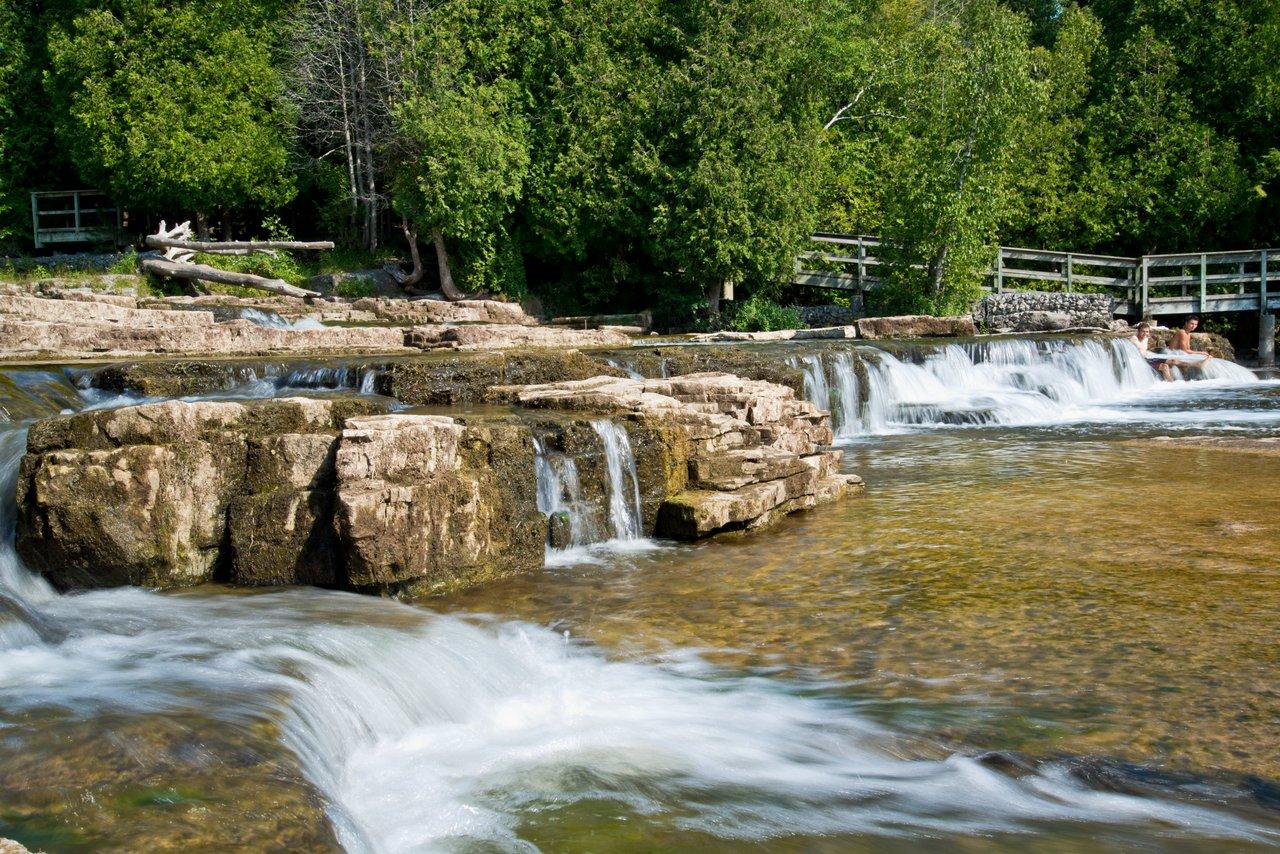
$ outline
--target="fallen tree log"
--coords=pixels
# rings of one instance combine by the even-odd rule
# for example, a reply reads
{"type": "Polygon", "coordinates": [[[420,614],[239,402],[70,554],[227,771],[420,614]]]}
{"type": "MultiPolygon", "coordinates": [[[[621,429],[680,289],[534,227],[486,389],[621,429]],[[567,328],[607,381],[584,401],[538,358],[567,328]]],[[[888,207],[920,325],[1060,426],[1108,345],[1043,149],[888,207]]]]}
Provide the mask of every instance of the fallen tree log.
{"type": "Polygon", "coordinates": [[[201,281],[252,288],[287,296],[306,298],[317,298],[323,296],[318,292],[291,285],[280,279],[270,279],[246,273],[227,271],[201,264],[152,258],[142,260],[141,269],[145,272],[166,277],[191,281],[201,281]]]}
{"type": "Polygon", "coordinates": [[[148,247],[162,249],[179,249],[216,254],[221,253],[266,251],[273,250],[332,250],[336,245],[331,241],[233,241],[219,242],[184,239],[160,234],[146,236],[145,242],[148,247]]]}

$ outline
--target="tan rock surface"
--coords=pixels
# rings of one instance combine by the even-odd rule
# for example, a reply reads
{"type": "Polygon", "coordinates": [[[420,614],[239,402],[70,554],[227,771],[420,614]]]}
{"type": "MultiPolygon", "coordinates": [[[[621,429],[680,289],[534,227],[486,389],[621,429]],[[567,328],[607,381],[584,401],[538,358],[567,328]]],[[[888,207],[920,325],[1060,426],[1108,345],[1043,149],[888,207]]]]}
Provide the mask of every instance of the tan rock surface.
{"type": "Polygon", "coordinates": [[[856,324],[859,337],[872,340],[883,339],[934,337],[970,337],[977,334],[977,329],[972,317],[968,315],[947,317],[938,317],[923,315],[906,315],[908,316],[874,317],[859,319],[856,324]]]}

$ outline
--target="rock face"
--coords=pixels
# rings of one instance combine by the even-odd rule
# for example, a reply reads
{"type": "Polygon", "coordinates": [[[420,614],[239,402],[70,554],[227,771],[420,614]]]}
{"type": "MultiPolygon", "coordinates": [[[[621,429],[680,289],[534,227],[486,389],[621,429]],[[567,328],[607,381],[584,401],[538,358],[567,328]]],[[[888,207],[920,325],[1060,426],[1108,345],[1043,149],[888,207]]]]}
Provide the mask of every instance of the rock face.
{"type": "Polygon", "coordinates": [[[788,513],[838,499],[860,484],[860,479],[836,472],[841,453],[827,449],[832,439],[828,416],[787,387],[723,374],[701,373],[665,380],[602,378],[493,390],[528,408],[608,413],[637,435],[631,444],[642,449],[636,455],[647,529],[659,536],[693,540],[720,532],[761,527],[788,513]]]}
{"type": "Polygon", "coordinates": [[[890,317],[874,317],[859,319],[856,324],[859,337],[872,340],[932,337],[971,337],[977,334],[977,329],[971,316],[937,317],[922,315],[909,315],[890,317]]]}
{"type": "Polygon", "coordinates": [[[348,417],[382,408],[370,401],[296,398],[257,402],[169,402],[81,414],[37,423],[31,428],[18,482],[19,516],[17,546],[26,561],[60,587],[139,585],[162,587],[187,586],[224,578],[238,584],[336,583],[333,543],[327,524],[333,491],[333,457],[340,427],[348,417]]]}
{"type": "Polygon", "coordinates": [[[18,550],[28,562],[62,588],[131,585],[182,587],[218,580],[250,586],[298,583],[394,591],[416,585],[433,592],[540,565],[545,523],[536,510],[532,449],[528,431],[513,425],[465,427],[445,418],[387,414],[373,401],[287,398],[252,402],[166,402],[49,420],[33,426],[19,476],[18,550]]]}
{"type": "MultiPolygon", "coordinates": [[[[475,413],[457,417],[387,412],[387,404],[365,397],[155,403],[49,419],[32,426],[18,476],[17,548],[25,560],[61,588],[131,585],[178,588],[216,581],[247,586],[309,584],[384,593],[437,594],[543,566],[544,545],[574,541],[573,519],[538,509],[540,441],[579,457],[581,478],[600,485],[591,499],[602,499],[617,470],[614,444],[630,446],[638,510],[641,532],[685,539],[760,527],[790,512],[837,499],[861,484],[857,477],[839,474],[828,416],[785,386],[719,373],[700,373],[661,381],[609,377],[490,388],[492,399],[523,407],[512,414],[475,413]]],[[[598,500],[597,516],[614,516],[610,502],[598,500]]]]}
{"type": "Polygon", "coordinates": [[[547,522],[537,511],[532,442],[530,431],[517,423],[469,427],[443,416],[383,415],[348,420],[337,453],[337,532],[347,551],[347,581],[357,589],[402,590],[414,593],[439,593],[542,565],[547,522]]]}
{"type": "Polygon", "coordinates": [[[1018,291],[984,296],[975,306],[974,317],[978,324],[989,332],[1035,332],[1087,328],[1110,330],[1114,305],[1114,299],[1108,294],[1037,292],[1018,291]]]}

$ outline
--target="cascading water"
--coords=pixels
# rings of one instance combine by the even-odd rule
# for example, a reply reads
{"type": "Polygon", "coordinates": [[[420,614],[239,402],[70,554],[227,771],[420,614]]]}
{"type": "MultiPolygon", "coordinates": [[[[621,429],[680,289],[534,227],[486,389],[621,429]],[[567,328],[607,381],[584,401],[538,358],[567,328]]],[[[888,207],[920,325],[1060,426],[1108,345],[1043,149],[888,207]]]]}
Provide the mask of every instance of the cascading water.
{"type": "Polygon", "coordinates": [[[252,308],[242,308],[239,313],[241,318],[263,327],[296,330],[321,329],[325,328],[323,323],[314,317],[301,317],[291,321],[286,319],[274,311],[268,311],[252,308]]]}
{"type": "Polygon", "coordinates": [[[606,461],[609,487],[609,517],[615,539],[622,540],[635,540],[641,538],[640,497],[636,464],[627,432],[610,420],[601,419],[592,421],[592,427],[600,438],[606,461]]]}
{"type": "MultiPolygon", "coordinates": [[[[558,550],[586,545],[589,541],[588,525],[583,512],[580,481],[576,461],[570,456],[549,450],[542,439],[534,436],[538,510],[550,519],[562,514],[569,522],[569,542],[558,550]]],[[[549,551],[557,550],[548,545],[549,551]]]]}
{"type": "MultiPolygon", "coordinates": [[[[22,566],[12,550],[15,478],[25,442],[22,424],[0,424],[0,564],[9,619],[0,633],[0,724],[58,728],[101,716],[104,739],[124,720],[177,713],[274,732],[328,802],[327,814],[347,851],[391,852],[459,849],[532,850],[523,826],[539,816],[611,814],[653,823],[678,845],[712,837],[735,843],[789,836],[922,834],[935,837],[1033,833],[1059,821],[1078,836],[1092,826],[1145,828],[1152,837],[1278,841],[1273,830],[1225,812],[1174,801],[1091,790],[1059,767],[1008,777],[969,757],[906,759],[897,736],[862,718],[845,703],[786,688],[785,683],[722,672],[691,655],[672,652],[664,665],[613,660],[559,632],[519,622],[463,619],[372,597],[309,589],[231,596],[200,592],[174,596],[128,588],[58,596],[22,566]]],[[[625,431],[607,420],[593,424],[605,450],[615,534],[639,536],[639,499],[634,457],[625,431]]],[[[570,492],[562,470],[559,490],[538,498],[548,510],[570,492]]],[[[68,799],[81,797],[74,777],[65,782],[68,799]]],[[[200,761],[224,761],[212,752],[200,761]]]]}
{"type": "MultiPolygon", "coordinates": [[[[1008,339],[920,348],[902,355],[872,347],[805,355],[792,362],[804,371],[806,395],[816,405],[831,410],[835,435],[842,440],[924,427],[991,425],[1015,426],[1076,423],[1123,417],[1120,407],[1166,391],[1136,349],[1123,340],[1052,340],[1008,339]],[[855,360],[865,365],[867,387],[863,396],[855,360]]],[[[1218,383],[1249,384],[1257,381],[1249,370],[1225,360],[1212,360],[1198,369],[1196,386],[1218,383]]]]}

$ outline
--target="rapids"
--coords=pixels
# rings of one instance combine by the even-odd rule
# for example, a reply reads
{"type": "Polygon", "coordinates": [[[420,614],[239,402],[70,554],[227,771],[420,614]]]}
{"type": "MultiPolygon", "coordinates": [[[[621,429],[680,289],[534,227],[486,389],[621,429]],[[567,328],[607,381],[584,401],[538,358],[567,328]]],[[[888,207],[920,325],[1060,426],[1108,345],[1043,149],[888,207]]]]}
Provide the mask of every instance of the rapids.
{"type": "MultiPolygon", "coordinates": [[[[241,594],[213,588],[170,595],[126,588],[61,596],[22,566],[12,547],[14,481],[31,418],[135,401],[78,388],[75,372],[7,370],[0,431],[0,724],[16,735],[0,752],[0,781],[21,780],[0,812],[0,832],[51,851],[147,845],[118,826],[183,806],[124,797],[104,782],[92,796],[118,823],[48,800],[75,781],[14,778],[9,769],[57,765],[84,723],[94,726],[84,762],[111,742],[113,727],[170,719],[246,733],[247,747],[202,746],[225,776],[244,751],[264,752],[278,774],[246,778],[243,798],[271,804],[293,764],[314,789],[336,839],[349,851],[683,849],[908,850],[921,842],[1021,850],[1041,843],[1062,850],[1165,846],[1211,850],[1280,844],[1280,818],[1221,768],[1253,768],[1263,779],[1280,779],[1280,769],[1259,754],[1236,763],[1169,755],[1199,776],[1141,776],[1130,763],[1159,755],[1160,732],[1130,757],[1121,743],[1075,737],[1071,728],[1111,719],[1073,694],[1075,666],[1087,669],[1107,710],[1126,703],[1111,681],[1166,665],[1136,614],[1161,626],[1163,604],[1121,605],[1134,640],[1100,663],[1073,638],[1099,649],[1115,638],[1091,636],[1095,591],[1068,588],[1041,602],[1063,566],[1053,530],[1084,543],[1098,526],[1087,509],[1113,515],[1144,464],[1178,465],[1178,453],[1126,444],[1156,433],[1280,432],[1276,389],[1225,365],[1207,381],[1157,385],[1149,369],[1116,344],[1011,340],[893,352],[860,346],[785,353],[805,370],[807,393],[833,410],[850,466],[873,484],[866,501],[796,519],[773,532],[692,546],[561,556],[559,568],[421,606],[306,588],[241,594]],[[1003,500],[1029,510],[1002,523],[1023,554],[983,551],[983,524],[1003,500]],[[945,622],[969,613],[978,648],[945,622]],[[1091,501],[1052,503],[1073,483],[1090,490],[1091,501]],[[1038,727],[1067,737],[1056,742],[1018,734],[1038,727]],[[1062,463],[1058,448],[1079,455],[1079,469],[1062,463]],[[1064,608],[1080,621],[1060,627],[1064,608]]],[[[539,509],[571,514],[575,548],[595,539],[582,522],[594,512],[605,521],[604,539],[635,541],[641,535],[634,461],[624,430],[604,420],[595,424],[609,486],[601,508],[582,508],[575,460],[538,446],[539,509]]],[[[225,396],[268,396],[309,388],[372,392],[366,373],[320,366],[251,376],[225,396]]],[[[227,818],[225,796],[191,800],[205,816],[188,845],[261,847],[227,818]]],[[[1275,524],[1241,511],[1235,552],[1210,554],[1219,566],[1252,572],[1275,524]]],[[[146,780],[150,788],[184,793],[199,777],[184,752],[146,780]]],[[[1144,568],[1167,555],[1108,526],[1130,564],[1144,568]]],[[[1195,598],[1236,612],[1230,589],[1195,585],[1195,598]]],[[[1202,672],[1230,669],[1235,654],[1252,673],[1255,653],[1222,652],[1202,672]]],[[[1241,463],[1198,455],[1187,476],[1241,463]]],[[[1088,550],[1078,570],[1100,580],[1106,563],[1088,550]]],[[[1180,732],[1216,719],[1190,706],[1180,732]]],[[[1278,708],[1249,693],[1249,707],[1272,720],[1278,708]]],[[[1142,727],[1160,718],[1159,706],[1137,704],[1142,727]]],[[[1202,697],[1167,673],[1160,685],[1202,697]]],[[[1195,618],[1179,613],[1177,628],[1194,632],[1195,618]]],[[[1265,644],[1271,624],[1241,642],[1265,644]]]]}

